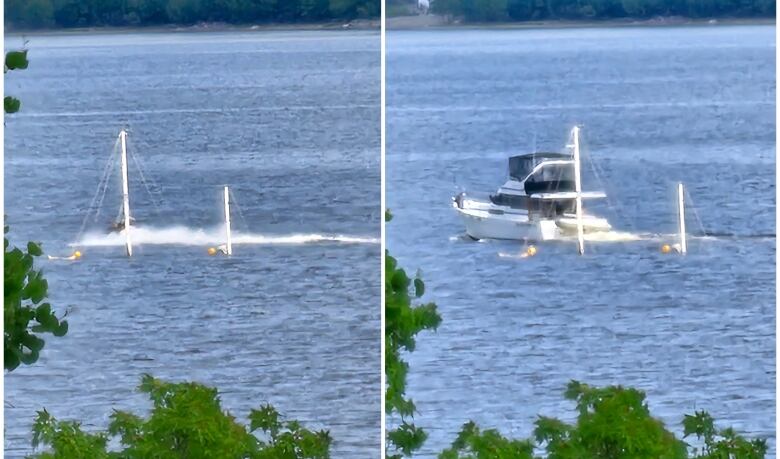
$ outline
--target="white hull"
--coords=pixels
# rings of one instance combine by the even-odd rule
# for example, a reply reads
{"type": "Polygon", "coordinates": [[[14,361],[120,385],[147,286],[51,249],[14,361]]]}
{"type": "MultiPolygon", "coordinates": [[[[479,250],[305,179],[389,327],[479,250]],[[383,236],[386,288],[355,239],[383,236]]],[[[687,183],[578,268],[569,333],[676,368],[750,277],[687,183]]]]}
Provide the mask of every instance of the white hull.
{"type": "MultiPolygon", "coordinates": [[[[465,226],[467,235],[475,239],[497,239],[543,241],[569,239],[577,236],[576,221],[574,225],[569,225],[571,217],[562,217],[557,219],[536,219],[529,221],[527,212],[520,209],[515,209],[470,199],[463,199],[461,208],[456,201],[452,203],[465,226]]],[[[586,215],[583,218],[584,233],[590,233],[604,231],[608,231],[612,228],[605,219],[586,215]]]]}

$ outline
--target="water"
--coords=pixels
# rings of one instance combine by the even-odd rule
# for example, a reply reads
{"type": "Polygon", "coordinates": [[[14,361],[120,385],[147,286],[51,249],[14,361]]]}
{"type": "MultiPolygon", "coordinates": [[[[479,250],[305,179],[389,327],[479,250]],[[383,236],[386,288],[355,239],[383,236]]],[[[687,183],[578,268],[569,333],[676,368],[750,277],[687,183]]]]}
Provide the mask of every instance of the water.
{"type": "MultiPolygon", "coordinates": [[[[224,407],[244,421],[249,410],[270,401],[288,419],[300,419],[307,427],[329,429],[334,440],[333,457],[362,458],[375,455],[380,442],[379,255],[380,193],[379,114],[379,34],[372,32],[267,32],[237,33],[29,36],[30,69],[7,75],[6,91],[21,98],[24,110],[6,120],[6,217],[14,243],[39,240],[49,255],[68,255],[74,241],[85,255],[78,263],[42,261],[56,310],[69,312],[70,331],[64,339],[49,339],[39,362],[6,375],[5,444],[7,458],[30,454],[30,427],[36,411],[45,408],[58,418],[83,420],[87,429],[105,428],[113,408],[144,413],[151,404],[135,390],[143,373],[174,380],[195,380],[219,388],[224,407]],[[152,196],[146,191],[134,162],[130,160],[131,204],[139,225],[133,259],[124,257],[123,238],[105,233],[121,202],[114,169],[99,219],[90,218],[82,235],[78,233],[122,126],[128,126],[130,150],[142,165],[152,196]],[[227,183],[233,195],[234,257],[207,257],[206,248],[222,242],[222,188],[227,183]]],[[[21,45],[21,38],[9,37],[6,47],[21,45]]]]}
{"type": "MultiPolygon", "coordinates": [[[[431,434],[421,455],[429,458],[451,444],[462,424],[470,419],[515,438],[529,437],[537,414],[574,419],[573,405],[562,398],[566,383],[573,378],[596,385],[621,384],[646,390],[651,411],[680,434],[683,414],[706,408],[720,424],[754,436],[775,437],[775,28],[770,26],[741,27],[509,30],[398,31],[388,34],[387,93],[387,201],[395,217],[388,227],[388,248],[410,272],[421,268],[428,299],[437,302],[444,321],[436,333],[421,333],[415,353],[411,354],[408,393],[420,411],[414,420],[431,434]],[[521,242],[470,242],[449,200],[460,190],[492,192],[506,179],[506,157],[539,149],[561,150],[573,123],[583,124],[584,151],[601,169],[602,186],[613,201],[596,207],[618,230],[641,236],[638,241],[588,243],[585,257],[578,257],[573,242],[544,243],[534,258],[500,257],[524,249],[521,242]],[[687,226],[692,233],[714,232],[725,236],[690,239],[687,257],[661,255],[658,248],[676,231],[675,182],[684,182],[692,199],[687,226]]],[[[599,182],[585,159],[585,189],[599,189],[599,182]]]]}

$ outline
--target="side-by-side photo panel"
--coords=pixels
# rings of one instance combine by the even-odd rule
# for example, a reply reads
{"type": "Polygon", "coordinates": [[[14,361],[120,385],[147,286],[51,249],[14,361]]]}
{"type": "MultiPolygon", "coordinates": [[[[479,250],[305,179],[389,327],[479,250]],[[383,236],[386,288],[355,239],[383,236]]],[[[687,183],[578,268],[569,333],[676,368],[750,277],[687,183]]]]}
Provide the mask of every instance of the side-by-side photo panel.
{"type": "Polygon", "coordinates": [[[386,196],[388,210],[386,270],[388,454],[412,448],[415,457],[467,458],[474,457],[708,457],[714,450],[730,457],[775,457],[775,25],[771,19],[738,25],[707,20],[665,28],[650,20],[629,27],[608,23],[477,24],[481,3],[447,16],[436,10],[459,2],[433,2],[431,13],[388,18],[386,95],[387,99],[386,196]]]}
{"type": "Polygon", "coordinates": [[[381,449],[381,167],[379,2],[289,2],[248,2],[220,6],[215,2],[69,2],[42,1],[28,6],[6,1],[6,93],[5,140],[6,287],[5,332],[5,457],[105,457],[108,452],[130,457],[250,458],[377,458],[381,449]],[[28,9],[44,5],[53,8],[53,15],[40,25],[28,9]],[[222,14],[222,8],[234,8],[235,16],[222,14]],[[157,15],[136,8],[156,7],[157,15]]]}

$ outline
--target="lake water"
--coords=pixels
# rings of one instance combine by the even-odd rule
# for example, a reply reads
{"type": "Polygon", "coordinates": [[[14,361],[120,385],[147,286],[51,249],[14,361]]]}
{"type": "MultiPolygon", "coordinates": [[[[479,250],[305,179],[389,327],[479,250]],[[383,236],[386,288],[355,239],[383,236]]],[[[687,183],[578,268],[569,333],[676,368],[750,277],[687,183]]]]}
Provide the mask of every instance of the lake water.
{"type": "MultiPolygon", "coordinates": [[[[380,442],[380,242],[380,117],[379,94],[380,38],[378,32],[292,32],[28,36],[30,69],[7,74],[6,93],[21,98],[23,111],[6,119],[5,208],[13,242],[41,241],[48,255],[69,255],[73,241],[84,254],[79,262],[40,261],[49,281],[51,302],[59,312],[69,311],[70,332],[63,339],[49,338],[39,362],[5,376],[5,457],[30,454],[30,427],[36,411],[45,408],[58,418],[82,420],[87,429],[105,428],[113,407],[143,413],[152,405],[135,390],[143,373],[173,380],[194,380],[219,388],[224,407],[244,421],[249,411],[269,401],[288,419],[298,419],[308,427],[329,429],[334,440],[333,457],[360,458],[375,456],[380,442]],[[122,126],[129,128],[131,206],[138,223],[134,257],[126,259],[121,237],[105,235],[119,208],[118,167],[112,171],[100,215],[84,220],[122,126]],[[222,243],[222,186],[228,184],[233,195],[234,257],[207,257],[207,247],[222,243]]],[[[21,37],[6,37],[8,49],[22,45],[21,37]]]]}
{"type": "Polygon", "coordinates": [[[408,393],[419,409],[414,421],[430,434],[421,456],[431,457],[452,443],[462,424],[469,420],[516,438],[530,437],[537,414],[574,419],[574,406],[562,398],[567,381],[575,379],[596,385],[619,384],[645,389],[651,411],[679,434],[684,413],[707,409],[721,425],[770,440],[774,457],[775,403],[775,28],[771,26],[516,30],[397,31],[388,34],[387,91],[387,202],[395,217],[387,228],[389,250],[409,272],[420,269],[427,288],[426,298],[437,303],[444,321],[437,332],[420,333],[416,351],[411,354],[408,393]],[[604,188],[611,200],[592,211],[606,215],[616,229],[641,236],[638,241],[589,243],[582,258],[572,242],[542,243],[535,258],[500,258],[499,253],[519,253],[522,242],[474,242],[464,237],[464,229],[450,202],[459,190],[494,192],[506,179],[506,157],[535,150],[561,150],[574,123],[583,125],[584,152],[598,167],[600,183],[586,159],[585,189],[604,188]],[[661,255],[660,244],[673,241],[676,224],[675,184],[684,181],[690,194],[688,226],[693,236],[708,232],[722,235],[710,238],[691,237],[688,256],[661,255]]]}

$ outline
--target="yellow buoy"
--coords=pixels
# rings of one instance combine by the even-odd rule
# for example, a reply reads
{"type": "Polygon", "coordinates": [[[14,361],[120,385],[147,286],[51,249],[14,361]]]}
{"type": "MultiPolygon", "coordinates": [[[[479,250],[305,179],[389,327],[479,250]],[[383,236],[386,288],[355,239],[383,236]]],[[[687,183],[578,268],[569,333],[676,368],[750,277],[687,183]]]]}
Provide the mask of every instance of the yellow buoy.
{"type": "Polygon", "coordinates": [[[214,256],[212,255],[216,255],[217,251],[214,247],[209,247],[208,250],[208,254],[214,256]]]}
{"type": "Polygon", "coordinates": [[[80,251],[76,251],[73,253],[73,257],[77,259],[81,257],[81,255],[82,255],[80,251]]]}
{"type": "Polygon", "coordinates": [[[671,246],[668,244],[664,244],[663,246],[662,244],[661,251],[662,253],[667,254],[671,252],[671,246]]]}
{"type": "Polygon", "coordinates": [[[532,245],[527,248],[526,252],[528,256],[534,256],[537,252],[537,250],[535,246],[532,245]]]}

